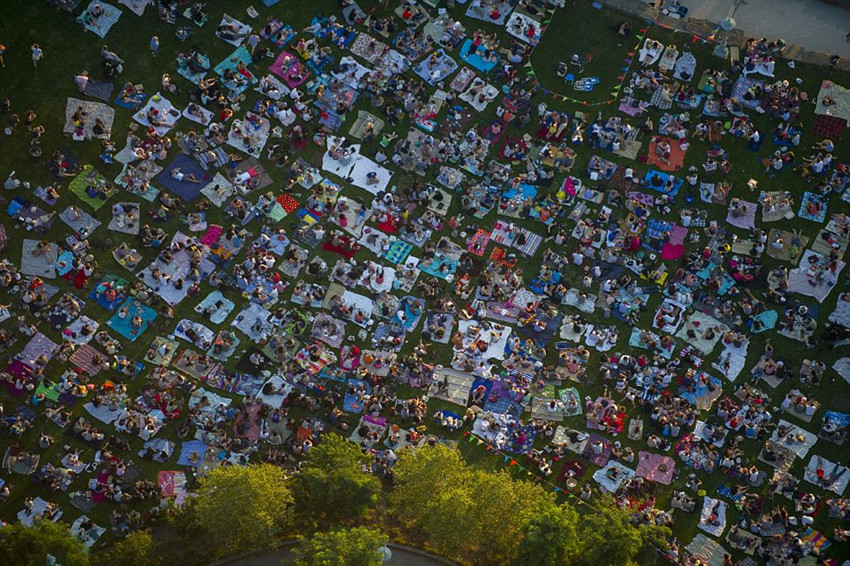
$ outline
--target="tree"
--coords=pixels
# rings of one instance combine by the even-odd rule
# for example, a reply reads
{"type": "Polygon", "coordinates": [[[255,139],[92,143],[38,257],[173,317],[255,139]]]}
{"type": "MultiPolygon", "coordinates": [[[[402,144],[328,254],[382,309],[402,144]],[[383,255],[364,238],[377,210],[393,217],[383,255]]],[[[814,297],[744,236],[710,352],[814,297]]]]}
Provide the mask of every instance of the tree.
{"type": "Polygon", "coordinates": [[[475,519],[463,530],[471,537],[480,543],[474,555],[476,564],[499,564],[510,563],[518,553],[525,523],[539,513],[541,509],[556,505],[554,493],[528,481],[514,479],[507,471],[491,472],[476,470],[473,474],[470,490],[472,505],[468,512],[475,519]]]}
{"type": "Polygon", "coordinates": [[[223,466],[211,470],[202,480],[196,497],[190,499],[186,509],[199,528],[208,536],[211,543],[218,546],[218,554],[228,554],[272,545],[280,533],[291,524],[293,502],[287,477],[281,468],[267,464],[244,466],[223,466]]]}
{"type": "Polygon", "coordinates": [[[566,505],[545,505],[532,516],[527,519],[522,526],[522,539],[519,545],[515,564],[520,565],[558,566],[570,563],[577,553],[579,545],[576,532],[578,516],[574,509],[566,505]]]}
{"type": "Polygon", "coordinates": [[[384,556],[377,550],[386,543],[387,539],[379,530],[366,527],[355,527],[350,529],[342,529],[321,533],[317,533],[309,539],[302,540],[294,552],[296,558],[295,562],[296,566],[381,566],[384,556]]]}
{"type": "Polygon", "coordinates": [[[426,534],[429,547],[446,556],[461,558],[475,553],[478,542],[466,535],[470,520],[469,511],[473,504],[469,490],[473,475],[459,451],[442,445],[423,447],[415,451],[403,453],[394,467],[394,487],[391,497],[394,511],[399,518],[410,526],[417,527],[426,534]]]}
{"type": "Polygon", "coordinates": [[[62,566],[88,566],[90,562],[87,551],[83,543],[71,534],[69,526],[63,523],[55,523],[48,521],[38,521],[31,527],[27,527],[18,523],[8,525],[0,529],[0,564],[13,564],[17,566],[44,566],[47,562],[47,555],[53,555],[62,566]]]}
{"type": "Polygon", "coordinates": [[[322,442],[312,448],[305,466],[293,485],[293,494],[297,503],[296,508],[308,514],[306,518],[313,524],[337,524],[347,520],[361,518],[376,505],[381,488],[380,481],[368,471],[371,459],[361,451],[357,445],[336,434],[329,434],[323,438],[322,442]]]}
{"type": "Polygon", "coordinates": [[[159,566],[162,562],[160,558],[155,555],[156,543],[148,530],[133,531],[125,538],[117,542],[106,551],[92,556],[92,563],[98,566],[159,566]]]}
{"type": "MultiPolygon", "coordinates": [[[[506,471],[490,472],[469,468],[458,451],[442,446],[432,448],[422,448],[412,453],[404,454],[395,467],[395,486],[392,498],[396,512],[403,521],[422,530],[427,537],[429,546],[442,555],[481,565],[510,563],[518,556],[525,525],[542,510],[556,506],[553,494],[533,483],[513,479],[506,471]]],[[[574,524],[569,515],[565,514],[562,519],[574,524]]]]}
{"type": "Polygon", "coordinates": [[[630,513],[616,506],[608,499],[594,500],[594,506],[599,511],[589,513],[581,518],[579,533],[580,548],[578,557],[574,563],[577,566],[597,566],[601,564],[616,564],[624,566],[635,566],[656,563],[660,551],[666,551],[671,531],[665,527],[636,525],[632,523],[630,513]]]}

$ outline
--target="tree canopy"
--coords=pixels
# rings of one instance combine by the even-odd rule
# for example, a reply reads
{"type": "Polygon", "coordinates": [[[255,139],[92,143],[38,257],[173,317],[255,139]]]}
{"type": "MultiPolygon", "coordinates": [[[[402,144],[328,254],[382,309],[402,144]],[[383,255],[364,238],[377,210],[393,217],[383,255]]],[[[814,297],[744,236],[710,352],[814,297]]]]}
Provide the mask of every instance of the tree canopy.
{"type": "Polygon", "coordinates": [[[516,564],[534,564],[538,566],[560,566],[571,563],[577,553],[577,530],[578,516],[575,510],[567,505],[554,504],[542,505],[532,516],[526,519],[521,528],[521,539],[517,553],[516,564]]]}
{"type": "Polygon", "coordinates": [[[71,534],[69,526],[63,523],[55,523],[48,521],[37,521],[34,526],[28,527],[18,523],[8,525],[0,529],[0,564],[5,564],[19,566],[45,566],[48,554],[54,557],[64,566],[88,566],[90,562],[87,551],[83,543],[71,534]]]}
{"type": "Polygon", "coordinates": [[[123,539],[115,543],[108,551],[93,555],[91,560],[94,565],[101,566],[158,566],[162,561],[155,554],[156,542],[148,530],[139,530],[131,533],[123,539]]]}
{"type": "Polygon", "coordinates": [[[380,566],[383,562],[383,555],[377,550],[386,543],[387,538],[378,530],[366,527],[356,527],[349,529],[340,529],[327,532],[316,533],[313,537],[303,540],[294,551],[296,558],[295,562],[296,566],[380,566]]]}
{"type": "Polygon", "coordinates": [[[221,555],[272,545],[285,528],[291,524],[293,499],[285,472],[279,467],[267,464],[244,466],[223,466],[211,470],[202,480],[196,497],[190,499],[187,511],[200,529],[209,537],[210,544],[216,546],[221,555]]]}
{"type": "MultiPolygon", "coordinates": [[[[402,519],[421,529],[427,537],[429,545],[440,554],[480,564],[501,564],[512,561],[518,556],[525,524],[542,510],[556,507],[554,495],[537,484],[512,478],[507,472],[490,472],[471,468],[463,460],[459,452],[443,445],[404,454],[396,465],[393,498],[395,510],[402,519]]],[[[563,512],[561,521],[573,521],[575,515],[563,512]]]]}
{"type": "Polygon", "coordinates": [[[597,566],[601,564],[616,564],[624,566],[634,566],[655,563],[658,557],[658,551],[666,549],[671,532],[668,528],[656,526],[638,526],[632,523],[630,512],[617,507],[609,500],[594,500],[594,505],[599,511],[582,516],[578,538],[580,545],[578,557],[575,561],[576,566],[597,566]]]}
{"type": "Polygon", "coordinates": [[[431,548],[441,555],[478,565],[513,564],[596,566],[603,564],[631,565],[653,563],[660,549],[666,548],[669,529],[633,525],[629,512],[619,509],[606,499],[599,502],[600,512],[589,512],[580,516],[569,504],[558,504],[552,491],[536,483],[515,479],[506,471],[491,472],[469,467],[457,450],[438,445],[403,454],[395,467],[395,481],[392,497],[395,512],[407,525],[421,530],[431,548]]]}
{"type": "Polygon", "coordinates": [[[293,494],[297,503],[296,507],[311,524],[338,524],[349,520],[363,517],[377,502],[381,488],[380,481],[367,471],[371,459],[362,452],[357,445],[336,434],[329,434],[323,438],[321,443],[313,447],[306,463],[293,485],[293,494]]]}

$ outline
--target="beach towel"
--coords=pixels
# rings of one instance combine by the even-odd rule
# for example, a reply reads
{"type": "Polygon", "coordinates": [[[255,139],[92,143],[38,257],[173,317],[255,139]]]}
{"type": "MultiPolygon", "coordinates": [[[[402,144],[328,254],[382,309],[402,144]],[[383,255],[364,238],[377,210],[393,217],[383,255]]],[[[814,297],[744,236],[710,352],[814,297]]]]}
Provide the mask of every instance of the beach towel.
{"type": "Polygon", "coordinates": [[[490,71],[498,64],[499,60],[498,54],[485,59],[482,56],[481,51],[477,51],[471,55],[469,53],[473,43],[471,39],[466,39],[460,51],[460,58],[469,65],[480,71],[485,73],[490,71]]]}

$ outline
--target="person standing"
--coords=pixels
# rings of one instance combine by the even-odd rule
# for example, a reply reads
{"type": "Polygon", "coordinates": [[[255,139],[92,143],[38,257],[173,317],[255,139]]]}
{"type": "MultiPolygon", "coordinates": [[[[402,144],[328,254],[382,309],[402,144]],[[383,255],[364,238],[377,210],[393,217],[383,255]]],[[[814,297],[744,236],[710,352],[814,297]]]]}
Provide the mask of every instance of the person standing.
{"type": "Polygon", "coordinates": [[[247,41],[250,53],[253,56],[258,45],[260,40],[260,36],[256,33],[252,33],[252,34],[248,36],[247,41]]]}
{"type": "Polygon", "coordinates": [[[2,66],[2,68],[5,68],[5,63],[3,55],[4,55],[6,49],[5,45],[1,44],[0,45],[0,66],[2,66]]]}
{"type": "Polygon", "coordinates": [[[43,57],[43,51],[37,43],[33,43],[31,47],[32,55],[32,60],[34,68],[37,68],[39,62],[43,57]]]}
{"type": "Polygon", "coordinates": [[[158,37],[159,36],[153,35],[150,41],[150,49],[152,56],[156,57],[158,55],[160,44],[158,37]]]}

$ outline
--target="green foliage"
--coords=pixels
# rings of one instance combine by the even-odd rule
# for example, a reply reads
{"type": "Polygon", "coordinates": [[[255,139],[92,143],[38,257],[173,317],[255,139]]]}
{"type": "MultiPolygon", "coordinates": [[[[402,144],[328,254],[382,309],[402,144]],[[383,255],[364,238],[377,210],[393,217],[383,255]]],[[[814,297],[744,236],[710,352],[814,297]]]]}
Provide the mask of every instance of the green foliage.
{"type": "Polygon", "coordinates": [[[365,527],[356,527],[351,529],[342,529],[321,533],[317,533],[309,539],[304,539],[294,551],[296,558],[295,562],[296,566],[381,566],[383,557],[378,549],[386,543],[387,538],[378,530],[365,527]]]}
{"type": "Polygon", "coordinates": [[[543,508],[555,505],[554,494],[537,484],[522,480],[514,480],[507,471],[491,472],[476,470],[473,475],[470,496],[472,503],[469,512],[476,520],[470,525],[471,529],[464,529],[469,536],[473,537],[480,545],[475,554],[477,564],[503,564],[512,560],[517,554],[522,536],[523,525],[532,518],[543,508]]]}
{"type": "Polygon", "coordinates": [[[271,546],[286,527],[291,524],[293,500],[286,475],[281,468],[267,464],[244,466],[226,466],[211,470],[202,480],[196,497],[191,499],[186,512],[208,538],[208,545],[216,547],[218,554],[229,554],[271,546]]]}
{"type": "Polygon", "coordinates": [[[342,523],[348,520],[362,518],[377,502],[381,487],[380,481],[367,471],[371,459],[363,453],[358,446],[335,434],[329,434],[316,446],[310,452],[309,458],[293,486],[293,494],[297,503],[296,508],[305,514],[305,519],[312,524],[342,523]]]}
{"type": "Polygon", "coordinates": [[[580,553],[574,564],[578,566],[597,566],[601,564],[616,564],[624,566],[633,566],[651,564],[657,561],[659,549],[666,549],[667,544],[666,539],[671,535],[667,527],[645,526],[637,526],[631,523],[630,513],[615,506],[606,500],[594,501],[594,506],[599,509],[599,513],[590,513],[582,517],[579,531],[580,553]]]}
{"type": "Polygon", "coordinates": [[[0,529],[0,564],[20,566],[44,566],[47,562],[47,554],[54,556],[62,566],[88,566],[90,563],[87,551],[83,543],[72,535],[68,526],[63,523],[55,523],[48,521],[39,521],[32,527],[27,527],[17,523],[11,524],[0,529]]]}
{"type": "Polygon", "coordinates": [[[560,566],[570,563],[578,552],[577,535],[578,515],[572,507],[552,503],[541,508],[522,525],[522,539],[519,546],[515,565],[560,566]]]}
{"type": "MultiPolygon", "coordinates": [[[[442,446],[431,449],[424,448],[402,456],[395,470],[396,485],[393,496],[396,512],[404,519],[421,529],[426,534],[429,543],[438,553],[477,564],[502,564],[513,561],[519,552],[525,525],[543,509],[556,507],[552,494],[536,484],[515,480],[506,472],[488,472],[471,468],[463,462],[458,451],[442,446]]],[[[564,513],[563,521],[573,521],[573,516],[564,513]]]]}
{"type": "Polygon", "coordinates": [[[629,566],[655,563],[659,549],[666,549],[670,529],[633,525],[629,513],[605,501],[593,504],[601,507],[601,513],[591,512],[579,518],[575,509],[567,505],[558,505],[552,492],[534,483],[513,479],[507,471],[490,472],[472,468],[464,462],[458,451],[442,445],[403,454],[395,467],[395,483],[392,500],[396,514],[410,526],[420,529],[427,538],[429,546],[439,554],[476,565],[507,564],[543,566],[554,565],[594,566],[607,565],[629,566]]]}
{"type": "Polygon", "coordinates": [[[106,552],[92,556],[92,563],[96,566],[159,566],[162,562],[160,558],[155,555],[156,543],[148,530],[134,531],[125,538],[117,542],[106,552]]]}

